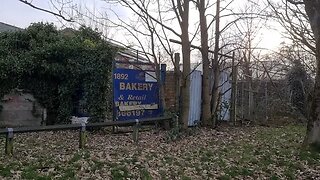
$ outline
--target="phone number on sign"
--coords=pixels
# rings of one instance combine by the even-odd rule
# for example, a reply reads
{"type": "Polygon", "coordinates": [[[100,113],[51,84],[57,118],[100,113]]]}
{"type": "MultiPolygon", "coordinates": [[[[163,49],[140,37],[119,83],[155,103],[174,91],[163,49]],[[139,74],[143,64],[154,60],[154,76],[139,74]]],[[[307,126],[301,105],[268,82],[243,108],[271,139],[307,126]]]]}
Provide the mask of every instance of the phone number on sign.
{"type": "Polygon", "coordinates": [[[135,110],[131,111],[126,111],[118,112],[118,117],[122,116],[123,117],[138,116],[143,116],[145,112],[145,110],[135,110]]]}

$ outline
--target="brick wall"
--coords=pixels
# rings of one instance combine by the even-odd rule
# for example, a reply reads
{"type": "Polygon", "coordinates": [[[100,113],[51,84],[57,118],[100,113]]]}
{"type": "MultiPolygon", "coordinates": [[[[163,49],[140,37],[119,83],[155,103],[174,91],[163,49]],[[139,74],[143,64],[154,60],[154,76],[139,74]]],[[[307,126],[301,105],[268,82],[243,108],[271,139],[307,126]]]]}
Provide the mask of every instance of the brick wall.
{"type": "Polygon", "coordinates": [[[166,72],[165,89],[165,97],[166,105],[168,110],[173,112],[174,110],[175,112],[175,104],[176,100],[175,96],[176,96],[175,80],[175,76],[173,71],[168,71],[166,72]]]}

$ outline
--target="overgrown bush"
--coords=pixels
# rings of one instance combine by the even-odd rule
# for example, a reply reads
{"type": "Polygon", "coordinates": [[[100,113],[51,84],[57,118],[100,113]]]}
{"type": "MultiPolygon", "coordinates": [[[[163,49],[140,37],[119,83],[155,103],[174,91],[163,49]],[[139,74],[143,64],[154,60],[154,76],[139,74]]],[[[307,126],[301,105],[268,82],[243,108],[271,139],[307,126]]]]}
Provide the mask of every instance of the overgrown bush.
{"type": "Polygon", "coordinates": [[[311,96],[312,82],[310,75],[309,75],[304,67],[301,63],[301,62],[297,60],[293,62],[293,64],[292,68],[288,71],[287,76],[287,80],[289,88],[290,96],[290,100],[293,107],[297,109],[302,115],[307,116],[308,106],[308,97],[310,97],[311,96]]]}
{"type": "Polygon", "coordinates": [[[0,97],[8,93],[13,89],[22,89],[33,94],[40,104],[46,108],[48,113],[47,124],[65,123],[69,123],[70,116],[78,110],[80,105],[86,107],[82,110],[92,117],[91,121],[100,121],[104,119],[107,111],[111,108],[108,97],[111,97],[111,77],[112,63],[116,50],[100,37],[101,35],[89,28],[82,27],[78,30],[68,30],[59,31],[51,24],[37,23],[30,26],[25,31],[16,32],[0,33],[0,97]]]}

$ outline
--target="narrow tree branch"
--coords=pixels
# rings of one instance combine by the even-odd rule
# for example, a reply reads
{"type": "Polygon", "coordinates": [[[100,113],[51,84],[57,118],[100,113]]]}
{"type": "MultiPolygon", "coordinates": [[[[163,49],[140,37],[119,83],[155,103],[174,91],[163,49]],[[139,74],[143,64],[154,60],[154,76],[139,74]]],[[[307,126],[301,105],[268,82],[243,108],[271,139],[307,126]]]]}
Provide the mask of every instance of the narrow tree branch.
{"type": "Polygon", "coordinates": [[[75,21],[71,18],[68,18],[62,15],[61,12],[58,13],[45,9],[39,7],[34,5],[34,4],[31,3],[33,2],[29,2],[26,0],[19,0],[20,2],[25,4],[35,9],[48,13],[61,18],[66,21],[70,22],[74,22],[75,21]]]}
{"type": "Polygon", "coordinates": [[[286,1],[288,2],[295,5],[304,4],[304,2],[302,1],[288,0],[286,1]]]}

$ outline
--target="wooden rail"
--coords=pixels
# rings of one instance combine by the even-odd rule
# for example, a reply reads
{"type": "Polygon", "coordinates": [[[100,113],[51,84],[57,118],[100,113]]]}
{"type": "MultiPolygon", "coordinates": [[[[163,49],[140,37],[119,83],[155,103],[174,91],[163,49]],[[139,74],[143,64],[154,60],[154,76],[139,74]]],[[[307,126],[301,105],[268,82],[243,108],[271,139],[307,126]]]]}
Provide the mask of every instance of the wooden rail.
{"type": "Polygon", "coordinates": [[[80,130],[79,139],[79,148],[83,148],[85,147],[86,139],[86,129],[89,128],[101,127],[120,126],[134,126],[133,134],[133,138],[134,142],[138,143],[138,137],[139,125],[168,121],[172,119],[172,117],[159,117],[157,118],[139,119],[124,121],[114,121],[108,122],[81,124],[74,124],[54,125],[46,126],[26,127],[10,128],[0,129],[0,135],[5,134],[6,136],[5,153],[9,155],[13,155],[13,137],[14,133],[23,133],[34,132],[49,131],[72,130],[80,130]]]}

